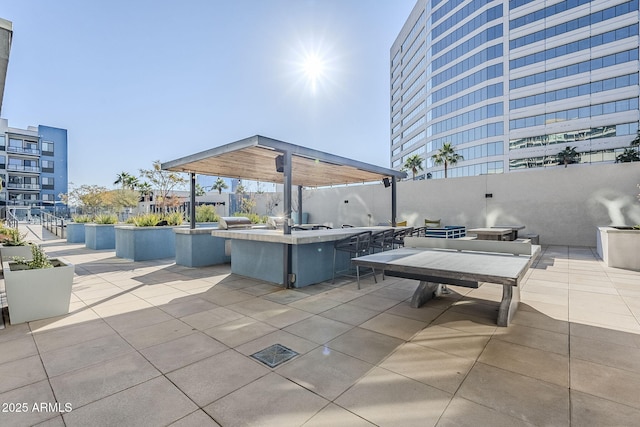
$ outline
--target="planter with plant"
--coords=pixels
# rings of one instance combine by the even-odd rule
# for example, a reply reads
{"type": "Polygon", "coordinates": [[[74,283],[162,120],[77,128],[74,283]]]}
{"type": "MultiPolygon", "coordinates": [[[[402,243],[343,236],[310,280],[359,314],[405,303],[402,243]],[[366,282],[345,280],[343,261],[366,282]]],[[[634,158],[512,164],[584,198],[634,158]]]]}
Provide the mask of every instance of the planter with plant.
{"type": "Polygon", "coordinates": [[[3,260],[3,268],[9,315],[11,324],[15,324],[68,314],[74,273],[74,266],[62,258],[50,259],[40,246],[30,245],[31,255],[29,260],[16,256],[13,261],[3,260]]]}
{"type": "MultiPolygon", "coordinates": [[[[598,227],[597,238],[597,252],[601,259],[610,267],[640,271],[640,224],[632,226],[616,226],[598,227]]],[[[638,198],[640,201],[640,194],[638,198]]]]}
{"type": "Polygon", "coordinates": [[[85,243],[85,224],[93,221],[93,217],[89,215],[77,215],[72,217],[73,221],[66,224],[66,234],[68,243],[85,243]]]}
{"type": "Polygon", "coordinates": [[[26,236],[26,233],[22,233],[17,229],[8,227],[0,226],[0,259],[9,260],[16,256],[19,257],[29,258],[31,255],[31,248],[29,243],[25,240],[26,236]]]}
{"type": "Polygon", "coordinates": [[[97,250],[110,249],[115,249],[115,225],[118,219],[116,215],[102,214],[104,215],[98,215],[94,218],[94,222],[85,225],[85,246],[88,248],[97,250]]]}
{"type": "Polygon", "coordinates": [[[162,215],[152,213],[131,217],[128,222],[132,225],[120,225],[115,227],[115,248],[117,257],[140,261],[175,257],[175,237],[174,228],[181,225],[183,221],[182,213],[177,212],[162,215]]]}

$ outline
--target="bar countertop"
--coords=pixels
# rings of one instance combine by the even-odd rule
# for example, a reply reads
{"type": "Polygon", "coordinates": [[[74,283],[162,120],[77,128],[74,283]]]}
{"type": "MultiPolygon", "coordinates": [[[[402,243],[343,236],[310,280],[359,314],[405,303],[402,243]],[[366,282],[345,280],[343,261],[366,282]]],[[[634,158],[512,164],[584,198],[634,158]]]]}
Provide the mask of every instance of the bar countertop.
{"type": "Polygon", "coordinates": [[[260,242],[290,244],[297,245],[336,241],[342,238],[364,231],[370,230],[374,232],[392,228],[384,226],[373,226],[369,227],[361,227],[313,230],[293,230],[290,235],[284,235],[283,230],[261,229],[219,230],[211,230],[211,236],[230,239],[246,240],[260,242]]]}

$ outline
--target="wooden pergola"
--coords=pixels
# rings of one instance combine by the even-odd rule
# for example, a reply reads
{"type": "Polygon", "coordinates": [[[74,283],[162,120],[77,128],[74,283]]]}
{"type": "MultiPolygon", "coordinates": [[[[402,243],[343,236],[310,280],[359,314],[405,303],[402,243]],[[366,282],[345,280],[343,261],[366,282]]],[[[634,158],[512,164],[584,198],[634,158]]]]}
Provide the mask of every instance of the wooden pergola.
{"type": "Polygon", "coordinates": [[[286,218],[284,230],[285,234],[290,234],[291,220],[291,186],[298,186],[298,202],[301,210],[302,187],[315,187],[383,181],[386,186],[391,186],[392,209],[391,215],[392,225],[396,223],[396,180],[405,178],[407,173],[370,164],[257,135],[174,160],[162,163],[161,169],[191,174],[191,195],[192,217],[191,226],[195,227],[195,174],[254,180],[258,181],[284,184],[284,214],[286,218]]]}

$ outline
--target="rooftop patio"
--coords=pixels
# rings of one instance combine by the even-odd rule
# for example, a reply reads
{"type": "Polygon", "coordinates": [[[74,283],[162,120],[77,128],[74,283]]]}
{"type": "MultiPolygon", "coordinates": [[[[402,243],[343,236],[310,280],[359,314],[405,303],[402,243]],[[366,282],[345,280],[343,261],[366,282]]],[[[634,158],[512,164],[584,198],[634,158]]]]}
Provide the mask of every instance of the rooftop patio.
{"type": "Polygon", "coordinates": [[[576,426],[635,425],[640,417],[640,273],[606,267],[591,248],[546,246],[523,282],[521,306],[509,328],[498,328],[494,322],[503,287],[487,283],[475,290],[451,286],[452,293],[414,310],[408,303],[418,282],[390,277],[364,280],[360,291],[353,280],[286,290],[271,284],[230,274],[230,267],[189,268],[176,266],[173,260],[133,262],[115,257],[114,251],[95,251],[76,244],[68,244],[30,225],[31,238],[41,242],[50,256],[63,256],[76,265],[71,315],[6,327],[0,334],[0,425],[14,425],[162,425],[272,425],[276,426],[435,425],[576,426]],[[300,354],[273,369],[254,359],[251,355],[277,342],[300,354]],[[33,411],[33,404],[71,405],[71,412],[33,411]],[[27,413],[16,413],[11,403],[27,403],[27,413]]]}

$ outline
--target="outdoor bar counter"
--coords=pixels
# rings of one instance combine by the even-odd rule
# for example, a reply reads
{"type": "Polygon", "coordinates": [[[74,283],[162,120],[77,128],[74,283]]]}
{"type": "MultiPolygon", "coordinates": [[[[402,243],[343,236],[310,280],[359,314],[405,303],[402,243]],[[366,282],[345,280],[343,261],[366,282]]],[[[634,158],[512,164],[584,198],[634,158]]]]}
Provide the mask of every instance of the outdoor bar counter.
{"type": "MultiPolygon", "coordinates": [[[[294,287],[298,288],[332,279],[333,272],[333,254],[334,242],[348,236],[367,230],[379,231],[390,227],[354,227],[354,228],[294,231],[289,235],[285,235],[282,230],[258,229],[226,230],[214,230],[210,232],[212,236],[231,240],[231,272],[236,274],[283,285],[286,275],[283,269],[286,264],[284,258],[287,254],[287,245],[291,245],[291,273],[295,275],[294,287]]],[[[336,270],[344,270],[348,268],[350,263],[349,254],[338,251],[336,259],[336,270]]]]}

